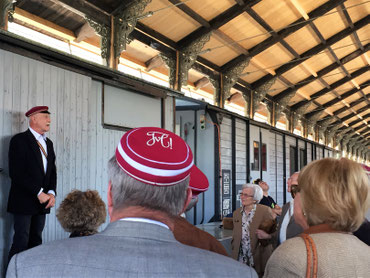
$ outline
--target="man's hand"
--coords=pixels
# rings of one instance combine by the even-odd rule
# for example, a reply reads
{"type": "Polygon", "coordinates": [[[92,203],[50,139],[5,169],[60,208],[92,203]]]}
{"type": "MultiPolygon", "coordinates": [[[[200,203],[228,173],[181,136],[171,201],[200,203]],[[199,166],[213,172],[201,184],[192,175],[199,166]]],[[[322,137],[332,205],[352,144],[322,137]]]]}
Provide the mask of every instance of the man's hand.
{"type": "Polygon", "coordinates": [[[38,196],[38,198],[41,204],[45,203],[49,201],[50,197],[49,195],[43,192],[41,192],[38,196]]]}
{"type": "Polygon", "coordinates": [[[46,207],[46,209],[53,207],[54,207],[55,203],[55,199],[54,195],[49,193],[50,194],[47,194],[49,197],[48,203],[46,207]]]}

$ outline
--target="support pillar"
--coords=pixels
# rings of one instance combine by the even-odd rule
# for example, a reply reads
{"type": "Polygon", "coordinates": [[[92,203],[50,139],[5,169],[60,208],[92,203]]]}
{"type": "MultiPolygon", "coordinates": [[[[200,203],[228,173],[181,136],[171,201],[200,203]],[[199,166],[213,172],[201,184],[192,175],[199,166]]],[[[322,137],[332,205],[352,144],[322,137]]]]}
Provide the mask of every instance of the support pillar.
{"type": "Polygon", "coordinates": [[[7,30],[8,28],[8,21],[13,21],[14,5],[14,3],[17,1],[11,0],[0,0],[0,28],[4,30],[7,30]]]}
{"type": "Polygon", "coordinates": [[[177,90],[180,91],[182,86],[186,86],[188,79],[188,72],[192,66],[196,61],[198,55],[201,53],[204,46],[210,39],[212,32],[208,32],[208,33],[202,36],[194,41],[190,44],[181,49],[178,55],[178,75],[177,86],[177,90]]]}

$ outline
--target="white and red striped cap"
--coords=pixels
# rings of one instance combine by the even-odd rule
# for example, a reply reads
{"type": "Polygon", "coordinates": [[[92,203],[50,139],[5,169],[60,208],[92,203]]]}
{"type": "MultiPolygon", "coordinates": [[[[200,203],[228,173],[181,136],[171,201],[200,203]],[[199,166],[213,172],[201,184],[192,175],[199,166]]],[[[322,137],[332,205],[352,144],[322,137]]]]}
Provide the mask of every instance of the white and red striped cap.
{"type": "Polygon", "coordinates": [[[171,132],[157,127],[143,127],[130,130],[123,135],[116,149],[116,159],[121,169],[133,178],[147,184],[158,186],[170,186],[179,183],[190,175],[189,187],[199,193],[207,190],[209,186],[207,177],[194,165],[192,152],[190,148],[182,138],[171,132]]]}

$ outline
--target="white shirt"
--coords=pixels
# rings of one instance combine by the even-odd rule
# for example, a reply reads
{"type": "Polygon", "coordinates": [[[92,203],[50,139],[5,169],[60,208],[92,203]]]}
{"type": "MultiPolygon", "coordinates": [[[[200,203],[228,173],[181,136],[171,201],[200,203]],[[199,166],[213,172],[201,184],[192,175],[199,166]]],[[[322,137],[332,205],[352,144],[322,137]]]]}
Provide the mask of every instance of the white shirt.
{"type": "MultiPolygon", "coordinates": [[[[47,155],[46,135],[47,134],[40,134],[38,133],[30,127],[29,128],[31,132],[34,136],[37,141],[41,144],[44,149],[47,155]]],[[[44,169],[45,174],[47,170],[47,159],[41,149],[40,147],[40,151],[42,158],[44,169]]]]}
{"type": "Polygon", "coordinates": [[[289,209],[284,216],[284,218],[281,225],[280,232],[280,236],[279,234],[280,240],[280,244],[284,242],[286,239],[286,234],[288,225],[292,216],[293,216],[294,210],[294,199],[292,199],[290,203],[290,205],[289,209]]]}
{"type": "Polygon", "coordinates": [[[126,218],[121,218],[120,221],[127,221],[138,222],[149,223],[161,226],[168,229],[170,228],[165,224],[161,222],[154,220],[145,218],[133,217],[128,217],[126,218]]]}
{"type": "MultiPolygon", "coordinates": [[[[45,132],[44,134],[40,134],[38,133],[30,127],[29,128],[29,129],[34,136],[37,141],[41,144],[47,155],[47,151],[46,138],[47,138],[45,132]]],[[[41,149],[39,147],[43,163],[44,169],[44,173],[46,173],[47,169],[47,159],[41,149]]],[[[50,193],[54,195],[55,197],[55,193],[53,190],[49,190],[48,193],[50,193]]],[[[41,189],[37,195],[40,195],[43,190],[43,188],[41,188],[41,189]]]]}

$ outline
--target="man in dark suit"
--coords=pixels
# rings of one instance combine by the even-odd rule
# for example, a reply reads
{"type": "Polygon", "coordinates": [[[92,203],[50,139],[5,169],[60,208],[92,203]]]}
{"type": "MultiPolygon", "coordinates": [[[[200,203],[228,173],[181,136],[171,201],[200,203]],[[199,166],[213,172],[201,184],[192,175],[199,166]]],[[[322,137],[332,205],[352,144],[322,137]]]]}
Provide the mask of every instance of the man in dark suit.
{"type": "Polygon", "coordinates": [[[40,245],[42,242],[42,233],[45,223],[45,216],[55,204],[56,186],[56,176],[55,155],[52,141],[46,137],[45,133],[49,131],[50,127],[50,117],[47,106],[37,106],[24,113],[29,119],[29,129],[12,137],[9,148],[9,170],[11,181],[11,187],[9,195],[7,211],[13,214],[14,218],[14,233],[13,242],[9,254],[9,262],[13,255],[33,247],[40,245]]]}

